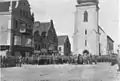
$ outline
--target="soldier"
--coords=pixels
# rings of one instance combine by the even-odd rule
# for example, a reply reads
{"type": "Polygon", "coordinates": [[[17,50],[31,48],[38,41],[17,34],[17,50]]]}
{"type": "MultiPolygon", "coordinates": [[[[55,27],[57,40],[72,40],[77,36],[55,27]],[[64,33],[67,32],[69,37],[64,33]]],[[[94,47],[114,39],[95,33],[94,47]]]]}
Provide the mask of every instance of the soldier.
{"type": "Polygon", "coordinates": [[[117,50],[118,52],[117,62],[118,66],[118,71],[120,71],[120,49],[117,50]]]}
{"type": "Polygon", "coordinates": [[[113,66],[117,64],[118,66],[118,71],[120,71],[120,49],[117,50],[118,53],[115,60],[112,61],[111,66],[113,66]]]}
{"type": "Polygon", "coordinates": [[[22,57],[23,56],[19,56],[18,58],[18,62],[20,68],[21,67],[22,57]]]}

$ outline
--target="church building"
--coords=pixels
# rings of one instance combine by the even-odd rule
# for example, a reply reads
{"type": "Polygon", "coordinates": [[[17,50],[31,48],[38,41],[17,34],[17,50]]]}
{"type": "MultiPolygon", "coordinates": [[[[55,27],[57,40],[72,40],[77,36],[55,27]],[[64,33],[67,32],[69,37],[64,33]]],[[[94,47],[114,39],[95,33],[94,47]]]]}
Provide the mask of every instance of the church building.
{"type": "Polygon", "coordinates": [[[74,54],[83,54],[84,49],[85,50],[88,50],[89,52],[90,53],[94,55],[99,55],[99,40],[98,25],[98,12],[99,14],[98,0],[77,0],[76,10],[75,15],[75,22],[74,33],[73,40],[74,48],[73,46],[74,50],[74,54]]]}

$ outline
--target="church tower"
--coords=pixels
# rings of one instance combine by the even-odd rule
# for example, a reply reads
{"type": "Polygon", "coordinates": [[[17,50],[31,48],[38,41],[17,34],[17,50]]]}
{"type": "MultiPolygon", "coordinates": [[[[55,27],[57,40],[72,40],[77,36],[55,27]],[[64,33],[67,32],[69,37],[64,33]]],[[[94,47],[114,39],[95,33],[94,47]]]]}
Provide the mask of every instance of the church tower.
{"type": "Polygon", "coordinates": [[[98,11],[99,9],[98,4],[98,0],[77,0],[76,10],[75,15],[75,21],[74,34],[73,38],[74,50],[74,54],[80,54],[78,53],[82,54],[84,50],[88,50],[91,53],[97,55],[99,55],[99,46],[98,42],[99,44],[98,39],[99,38],[98,31],[98,11]]]}

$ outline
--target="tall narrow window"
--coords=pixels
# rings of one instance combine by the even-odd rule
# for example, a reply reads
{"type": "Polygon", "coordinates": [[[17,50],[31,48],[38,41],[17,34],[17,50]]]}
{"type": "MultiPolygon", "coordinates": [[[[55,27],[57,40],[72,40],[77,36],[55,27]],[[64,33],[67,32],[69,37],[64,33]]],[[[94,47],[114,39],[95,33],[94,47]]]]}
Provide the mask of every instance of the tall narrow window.
{"type": "Polygon", "coordinates": [[[85,29],[85,35],[87,35],[87,29],[85,29]]]}
{"type": "Polygon", "coordinates": [[[84,22],[88,22],[88,12],[86,10],[84,13],[84,22]]]}
{"type": "Polygon", "coordinates": [[[18,22],[15,18],[15,28],[17,28],[18,24],[18,22]]]}
{"type": "Polygon", "coordinates": [[[59,47],[59,51],[61,51],[61,47],[59,47]]]}
{"type": "Polygon", "coordinates": [[[85,40],[85,46],[87,46],[87,40],[85,40]]]}
{"type": "Polygon", "coordinates": [[[20,14],[22,17],[22,9],[20,9],[20,14]]]}

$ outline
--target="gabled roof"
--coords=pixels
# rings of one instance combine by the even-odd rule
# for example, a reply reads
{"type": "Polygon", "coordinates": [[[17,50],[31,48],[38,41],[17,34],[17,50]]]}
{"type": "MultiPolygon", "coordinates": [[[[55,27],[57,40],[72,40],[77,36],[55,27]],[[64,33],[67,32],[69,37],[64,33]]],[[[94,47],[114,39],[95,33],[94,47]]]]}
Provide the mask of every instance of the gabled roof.
{"type": "Polygon", "coordinates": [[[50,22],[43,22],[45,23],[40,23],[40,31],[42,32],[46,31],[44,32],[48,32],[49,28],[50,28],[51,24],[50,22]]]}
{"type": "Polygon", "coordinates": [[[47,33],[50,28],[52,24],[52,20],[49,22],[42,22],[42,23],[38,21],[37,20],[34,24],[33,32],[37,31],[38,29],[40,36],[42,32],[46,32],[47,33]],[[39,24],[37,27],[36,24],[39,24]]]}
{"type": "Polygon", "coordinates": [[[65,41],[66,40],[68,36],[66,35],[61,35],[63,36],[58,36],[58,45],[64,45],[65,41]]]}
{"type": "Polygon", "coordinates": [[[111,40],[113,43],[114,41],[111,37],[107,35],[108,40],[111,40]]]}

